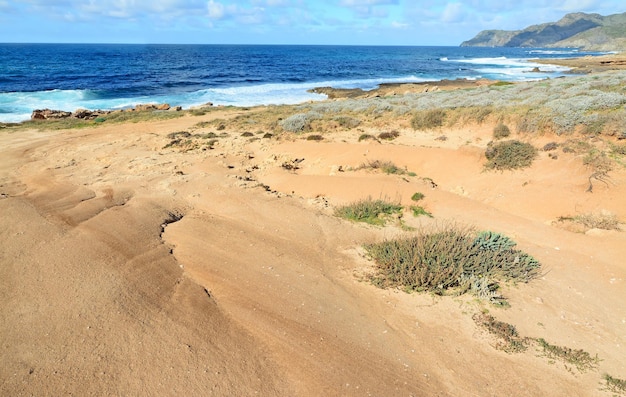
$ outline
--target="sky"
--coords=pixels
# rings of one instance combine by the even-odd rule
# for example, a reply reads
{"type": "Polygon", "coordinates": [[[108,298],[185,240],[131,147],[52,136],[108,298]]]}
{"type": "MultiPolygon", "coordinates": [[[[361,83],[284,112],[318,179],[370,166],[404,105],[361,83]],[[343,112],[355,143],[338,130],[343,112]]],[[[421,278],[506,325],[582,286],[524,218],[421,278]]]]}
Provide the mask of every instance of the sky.
{"type": "Polygon", "coordinates": [[[37,43],[123,43],[202,44],[310,44],[333,45],[442,45],[455,46],[474,37],[480,30],[493,29],[518,30],[534,24],[557,21],[569,12],[585,12],[606,15],[626,12],[625,0],[467,0],[449,1],[419,0],[0,0],[0,42],[37,43]]]}

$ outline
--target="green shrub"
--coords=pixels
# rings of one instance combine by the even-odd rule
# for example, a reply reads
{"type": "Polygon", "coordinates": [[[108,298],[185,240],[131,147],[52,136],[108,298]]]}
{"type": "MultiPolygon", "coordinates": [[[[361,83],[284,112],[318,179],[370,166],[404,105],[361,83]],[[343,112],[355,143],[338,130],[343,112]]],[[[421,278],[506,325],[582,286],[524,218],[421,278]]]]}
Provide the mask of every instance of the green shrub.
{"type": "Polygon", "coordinates": [[[530,144],[521,142],[516,140],[510,140],[497,143],[490,142],[485,153],[488,162],[484,165],[486,169],[495,169],[499,170],[514,169],[529,167],[537,156],[537,149],[530,144]]]}
{"type": "Polygon", "coordinates": [[[505,138],[510,136],[510,129],[505,124],[501,123],[500,123],[494,127],[493,134],[494,139],[500,139],[505,138]]]}
{"type": "Polygon", "coordinates": [[[393,214],[400,214],[404,208],[400,205],[388,202],[380,199],[374,201],[370,196],[370,198],[358,201],[351,204],[336,208],[335,215],[345,219],[377,225],[381,226],[385,224],[389,216],[393,214]]]}
{"type": "Polygon", "coordinates": [[[410,208],[412,211],[414,216],[417,217],[421,216],[423,215],[431,218],[433,217],[431,213],[426,210],[423,207],[419,206],[411,206],[410,208]]]}
{"type": "Polygon", "coordinates": [[[377,265],[377,273],[371,277],[373,282],[382,287],[401,287],[417,291],[427,290],[442,294],[454,289],[456,293],[475,292],[467,281],[484,277],[482,284],[489,287],[488,295],[497,290],[497,283],[490,280],[507,280],[527,282],[539,275],[540,264],[529,255],[514,248],[514,242],[502,235],[499,239],[504,243],[490,245],[486,249],[481,242],[485,233],[475,236],[471,229],[450,225],[443,225],[430,232],[420,231],[415,237],[393,239],[379,243],[366,245],[365,249],[377,265]]]}
{"type": "Polygon", "coordinates": [[[420,192],[417,192],[413,194],[411,198],[412,201],[417,201],[415,202],[422,200],[425,196],[424,194],[420,192]]]}
{"type": "Polygon", "coordinates": [[[411,121],[411,126],[416,130],[425,130],[437,128],[442,126],[445,120],[446,116],[445,110],[441,109],[431,109],[429,110],[422,111],[414,115],[411,121]]]}

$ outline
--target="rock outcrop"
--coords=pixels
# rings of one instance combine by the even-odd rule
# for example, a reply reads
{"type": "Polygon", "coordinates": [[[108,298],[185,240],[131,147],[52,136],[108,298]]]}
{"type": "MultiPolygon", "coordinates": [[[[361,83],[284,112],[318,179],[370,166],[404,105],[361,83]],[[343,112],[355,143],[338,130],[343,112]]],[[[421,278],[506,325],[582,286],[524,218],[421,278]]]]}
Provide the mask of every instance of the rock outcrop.
{"type": "Polygon", "coordinates": [[[181,111],[183,107],[179,106],[172,107],[168,104],[138,104],[133,108],[122,110],[117,110],[113,111],[109,110],[97,110],[77,109],[74,113],[66,111],[47,109],[34,109],[31,115],[31,120],[49,120],[70,118],[74,118],[88,120],[93,120],[99,117],[107,115],[115,112],[134,111],[166,111],[170,110],[175,111],[181,111]]]}

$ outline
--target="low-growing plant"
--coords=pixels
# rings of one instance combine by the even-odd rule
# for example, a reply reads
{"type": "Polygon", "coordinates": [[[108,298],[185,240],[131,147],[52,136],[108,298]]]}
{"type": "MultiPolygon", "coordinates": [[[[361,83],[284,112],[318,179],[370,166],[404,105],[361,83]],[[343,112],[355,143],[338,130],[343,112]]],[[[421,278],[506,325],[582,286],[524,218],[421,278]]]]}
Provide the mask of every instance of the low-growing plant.
{"type": "Polygon", "coordinates": [[[515,353],[527,350],[530,340],[529,338],[520,336],[513,325],[497,320],[492,316],[484,313],[473,315],[473,320],[480,326],[486,329],[490,333],[496,336],[500,340],[496,345],[497,349],[502,350],[508,353],[515,353]]]}
{"type": "Polygon", "coordinates": [[[485,169],[509,170],[529,167],[537,156],[537,149],[531,144],[513,140],[495,143],[491,142],[488,146],[485,155],[488,161],[485,165],[485,169]]]}
{"type": "Polygon", "coordinates": [[[542,149],[544,151],[552,151],[557,149],[558,148],[558,144],[555,142],[550,142],[546,144],[545,144],[542,149]]]}
{"type": "Polygon", "coordinates": [[[360,142],[364,140],[373,140],[378,141],[378,139],[374,136],[370,134],[363,134],[359,136],[358,141],[360,142]]]}
{"type": "Polygon", "coordinates": [[[243,137],[251,137],[255,135],[251,132],[244,132],[240,135],[243,137]]]}
{"type": "Polygon", "coordinates": [[[383,132],[378,135],[378,139],[391,140],[395,139],[400,136],[399,132],[394,130],[395,131],[387,132],[383,132]]]}
{"type": "Polygon", "coordinates": [[[511,132],[510,131],[509,127],[502,123],[498,123],[495,128],[494,126],[493,135],[494,139],[500,139],[509,137],[511,132]]]}
{"type": "Polygon", "coordinates": [[[416,202],[422,200],[425,196],[424,194],[420,192],[416,192],[411,196],[411,200],[416,202]]]}
{"type": "Polygon", "coordinates": [[[512,247],[513,242],[509,239],[501,239],[507,244],[485,248],[480,236],[476,237],[471,229],[450,224],[439,226],[430,231],[420,231],[414,237],[393,239],[379,243],[366,245],[365,249],[377,265],[377,271],[371,278],[374,283],[382,287],[402,287],[409,290],[421,291],[426,290],[445,295],[451,290],[461,294],[467,290],[467,284],[462,281],[473,276],[488,278],[493,288],[497,288],[496,280],[507,280],[527,282],[539,275],[540,264],[529,255],[512,247]]]}
{"type": "Polygon", "coordinates": [[[413,216],[417,217],[422,216],[426,216],[431,218],[434,216],[433,215],[422,207],[420,206],[411,206],[410,208],[413,214],[413,216]]]}
{"type": "Polygon", "coordinates": [[[574,349],[550,344],[542,338],[537,338],[536,341],[542,349],[543,354],[550,359],[558,359],[574,366],[578,369],[579,372],[584,372],[588,370],[595,369],[600,361],[597,355],[592,356],[587,352],[581,349],[574,349]]]}
{"type": "Polygon", "coordinates": [[[353,117],[345,116],[338,116],[333,119],[341,126],[345,128],[354,128],[360,125],[362,121],[358,119],[353,117]]]}
{"type": "Polygon", "coordinates": [[[311,141],[320,141],[324,139],[322,135],[316,134],[312,134],[314,135],[308,135],[306,139],[306,140],[311,141]]]}
{"type": "Polygon", "coordinates": [[[616,378],[606,373],[603,377],[605,381],[605,389],[610,392],[614,393],[618,393],[620,395],[626,395],[626,380],[616,378]]]}
{"type": "Polygon", "coordinates": [[[557,220],[562,221],[569,221],[577,223],[589,229],[617,230],[621,230],[620,225],[619,219],[613,214],[607,213],[590,213],[586,214],[582,214],[574,216],[565,217],[561,217],[557,220]]]}
{"type": "Polygon", "coordinates": [[[391,215],[396,214],[401,214],[403,208],[401,205],[380,199],[375,200],[370,197],[369,198],[352,203],[335,209],[335,215],[348,220],[367,223],[380,226],[384,225],[391,215]]]}
{"type": "Polygon", "coordinates": [[[387,174],[391,174],[402,175],[406,173],[406,170],[399,167],[394,163],[390,161],[373,160],[359,166],[357,169],[368,169],[379,170],[387,174]]]}
{"type": "Polygon", "coordinates": [[[442,126],[445,120],[446,116],[446,110],[438,108],[417,112],[419,113],[415,114],[411,120],[411,126],[416,130],[425,130],[434,129],[442,126]]]}

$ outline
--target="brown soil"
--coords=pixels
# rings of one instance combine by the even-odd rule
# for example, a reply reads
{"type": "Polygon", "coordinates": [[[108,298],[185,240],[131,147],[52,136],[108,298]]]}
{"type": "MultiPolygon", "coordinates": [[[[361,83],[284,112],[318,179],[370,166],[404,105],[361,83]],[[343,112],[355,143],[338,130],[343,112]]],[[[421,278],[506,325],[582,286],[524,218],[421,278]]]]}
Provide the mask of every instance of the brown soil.
{"type": "Polygon", "coordinates": [[[401,131],[401,136],[392,142],[358,141],[359,131],[327,135],[325,141],[249,139],[236,134],[221,140],[213,150],[184,152],[162,148],[170,141],[166,135],[215,117],[224,119],[237,110],[225,110],[202,116],[155,122],[106,125],[84,130],[0,132],[0,394],[8,396],[51,395],[394,396],[608,396],[599,383],[604,372],[626,378],[626,232],[591,229],[583,233],[559,227],[557,218],[605,210],[626,220],[626,170],[611,171],[611,185],[599,184],[586,194],[588,171],[577,156],[563,152],[556,161],[543,152],[531,168],[513,172],[483,172],[484,148],[494,126],[445,130],[446,141],[436,140],[440,133],[401,131]],[[436,217],[432,220],[404,213],[405,225],[416,227],[439,221],[453,221],[506,234],[544,265],[544,276],[528,284],[503,287],[511,308],[499,310],[471,297],[442,297],[376,288],[363,278],[373,266],[363,255],[362,244],[405,233],[397,224],[379,229],[334,218],[333,207],[369,196],[390,198],[408,205],[414,192],[425,193],[423,204],[436,217]],[[597,369],[583,373],[542,356],[534,347],[523,353],[506,353],[495,348],[499,344],[473,321],[473,315],[486,309],[499,320],[514,325],[522,336],[540,337],[556,345],[586,350],[602,359],[597,369]],[[418,176],[386,175],[367,170],[349,171],[368,160],[390,160],[418,176]],[[287,170],[280,165],[297,157],[299,170],[287,170]]]}

